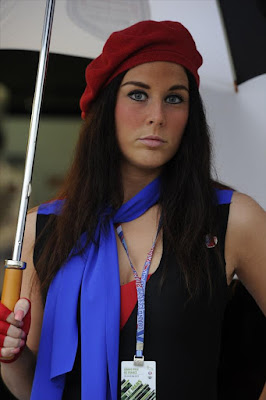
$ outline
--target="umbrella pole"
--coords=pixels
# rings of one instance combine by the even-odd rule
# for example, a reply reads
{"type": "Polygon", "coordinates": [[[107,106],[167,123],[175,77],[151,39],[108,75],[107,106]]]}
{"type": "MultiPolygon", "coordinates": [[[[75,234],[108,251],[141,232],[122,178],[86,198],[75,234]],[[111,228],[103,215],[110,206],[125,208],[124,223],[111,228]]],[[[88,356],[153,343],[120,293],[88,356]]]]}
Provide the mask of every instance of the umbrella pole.
{"type": "Polygon", "coordinates": [[[28,205],[31,192],[31,184],[36,145],[39,123],[40,113],[44,84],[48,63],[49,48],[55,4],[55,0],[47,0],[46,5],[44,24],[42,36],[41,51],[40,50],[38,69],[31,118],[25,167],[20,206],[12,260],[5,260],[5,270],[1,302],[7,307],[12,310],[20,296],[22,277],[22,272],[26,267],[26,263],[21,260],[21,256],[23,240],[25,228],[28,205]]]}

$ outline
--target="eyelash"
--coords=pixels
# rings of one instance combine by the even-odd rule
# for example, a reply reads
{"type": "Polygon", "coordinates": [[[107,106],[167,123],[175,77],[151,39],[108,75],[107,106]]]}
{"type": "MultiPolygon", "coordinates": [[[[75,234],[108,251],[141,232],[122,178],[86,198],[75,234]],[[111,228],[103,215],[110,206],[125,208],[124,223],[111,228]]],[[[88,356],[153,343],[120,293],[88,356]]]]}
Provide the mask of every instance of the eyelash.
{"type": "Polygon", "coordinates": [[[173,94],[166,97],[167,98],[174,97],[178,99],[179,100],[177,103],[173,102],[175,103],[169,103],[171,104],[179,104],[183,102],[184,100],[182,96],[181,95],[173,94]]]}
{"type": "MultiPolygon", "coordinates": [[[[147,98],[148,97],[146,93],[142,91],[138,90],[133,90],[135,91],[131,91],[128,95],[128,97],[135,101],[140,102],[145,101],[147,98]],[[145,97],[145,99],[138,99],[133,97],[136,95],[144,95],[145,97]]],[[[183,102],[184,100],[182,96],[180,95],[175,94],[171,94],[167,96],[166,96],[165,100],[166,100],[171,97],[174,97],[178,99],[180,101],[171,103],[168,104],[179,104],[183,102]]],[[[166,102],[168,103],[167,100],[166,102]]]]}
{"type": "Polygon", "coordinates": [[[146,100],[147,96],[148,95],[144,92],[137,90],[133,90],[135,91],[131,91],[128,95],[130,98],[136,101],[144,101],[139,99],[134,98],[135,95],[144,95],[146,97],[145,100],[146,100]]]}

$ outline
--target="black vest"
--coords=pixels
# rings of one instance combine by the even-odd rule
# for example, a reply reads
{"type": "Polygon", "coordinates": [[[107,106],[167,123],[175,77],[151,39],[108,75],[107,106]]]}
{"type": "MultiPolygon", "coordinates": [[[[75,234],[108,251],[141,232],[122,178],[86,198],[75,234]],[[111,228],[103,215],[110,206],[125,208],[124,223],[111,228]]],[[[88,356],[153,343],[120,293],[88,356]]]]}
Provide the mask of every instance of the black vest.
{"type": "MultiPolygon", "coordinates": [[[[210,248],[209,250],[212,280],[214,284],[211,299],[208,287],[203,285],[201,292],[196,298],[189,299],[184,279],[173,254],[163,251],[162,259],[158,268],[148,281],[146,287],[146,309],[144,356],[146,360],[155,360],[157,371],[157,400],[175,399],[184,400],[217,400],[217,378],[219,362],[221,335],[221,328],[228,295],[228,289],[226,281],[225,266],[218,265],[214,249],[210,248]],[[165,268],[167,272],[163,284],[160,283],[165,268]]],[[[135,353],[137,305],[120,333],[120,360],[132,360],[135,353]]],[[[79,346],[73,370],[67,376],[63,399],[67,400],[80,399],[80,348],[79,346]]],[[[218,225],[219,229],[217,233],[219,250],[223,260],[224,250],[224,244],[229,208],[229,204],[218,205],[218,225]]],[[[49,218],[45,215],[37,215],[37,238],[49,218]]],[[[40,239],[35,247],[34,256],[35,265],[44,242],[40,239]]],[[[164,250],[167,244],[164,242],[164,250]]]]}

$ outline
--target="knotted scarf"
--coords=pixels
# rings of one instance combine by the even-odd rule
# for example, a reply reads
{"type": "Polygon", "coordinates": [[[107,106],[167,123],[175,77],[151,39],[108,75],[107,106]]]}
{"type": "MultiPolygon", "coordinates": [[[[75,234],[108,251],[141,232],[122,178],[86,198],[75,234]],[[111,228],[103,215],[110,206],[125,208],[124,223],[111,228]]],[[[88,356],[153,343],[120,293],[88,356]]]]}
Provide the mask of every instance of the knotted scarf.
{"type": "MultiPolygon", "coordinates": [[[[160,181],[158,177],[143,189],[134,197],[120,207],[109,224],[108,233],[103,232],[98,226],[99,246],[89,243],[83,255],[75,255],[62,266],[53,280],[48,291],[44,313],[41,337],[32,391],[31,400],[56,400],[61,399],[64,388],[65,374],[72,370],[78,346],[78,325],[77,320],[79,295],[80,297],[81,365],[81,383],[82,399],[101,400],[117,400],[118,365],[119,353],[120,295],[120,286],[118,258],[114,224],[120,222],[128,222],[139,217],[158,201],[160,193],[160,181]]],[[[59,214],[62,207],[62,201],[58,200],[39,207],[39,214],[59,214]]],[[[81,238],[81,242],[85,243],[85,233],[81,238]]]]}

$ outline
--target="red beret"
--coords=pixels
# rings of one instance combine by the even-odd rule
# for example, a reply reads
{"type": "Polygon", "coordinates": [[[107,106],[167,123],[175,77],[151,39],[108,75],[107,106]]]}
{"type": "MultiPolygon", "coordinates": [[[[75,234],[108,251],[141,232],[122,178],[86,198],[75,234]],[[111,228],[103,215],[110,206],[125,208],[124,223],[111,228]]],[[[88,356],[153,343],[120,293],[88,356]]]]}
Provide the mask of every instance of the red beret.
{"type": "Polygon", "coordinates": [[[97,96],[100,90],[104,87],[114,78],[120,73],[140,64],[156,61],[164,61],[173,62],[181,65],[188,69],[194,76],[199,87],[199,76],[197,72],[198,68],[202,65],[202,58],[189,31],[180,22],[164,21],[142,21],[131,26],[123,30],[112,33],[104,45],[102,53],[87,66],[85,74],[87,86],[80,100],[81,115],[84,120],[91,103],[97,96]]]}

